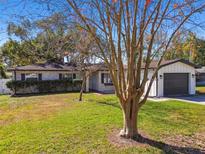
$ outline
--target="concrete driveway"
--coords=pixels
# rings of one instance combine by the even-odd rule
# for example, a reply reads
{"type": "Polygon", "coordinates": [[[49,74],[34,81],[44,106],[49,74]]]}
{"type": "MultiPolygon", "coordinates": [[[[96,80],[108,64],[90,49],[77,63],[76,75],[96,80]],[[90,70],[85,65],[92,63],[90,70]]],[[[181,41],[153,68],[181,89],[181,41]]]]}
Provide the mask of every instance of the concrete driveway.
{"type": "Polygon", "coordinates": [[[195,96],[188,96],[176,97],[172,99],[174,99],[183,101],[193,103],[205,105],[205,95],[197,95],[195,96]]]}
{"type": "Polygon", "coordinates": [[[168,97],[154,98],[149,98],[149,100],[158,102],[161,101],[176,100],[185,102],[189,103],[193,103],[198,104],[205,105],[205,95],[197,95],[193,96],[188,96],[174,97],[168,97]]]}

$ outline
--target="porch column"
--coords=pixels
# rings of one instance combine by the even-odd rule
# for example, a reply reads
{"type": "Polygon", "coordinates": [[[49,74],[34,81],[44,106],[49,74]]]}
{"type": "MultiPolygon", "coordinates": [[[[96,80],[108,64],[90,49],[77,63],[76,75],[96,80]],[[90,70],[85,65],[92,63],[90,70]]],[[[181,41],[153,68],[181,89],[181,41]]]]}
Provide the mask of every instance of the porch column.
{"type": "Polygon", "coordinates": [[[87,71],[86,74],[86,87],[85,88],[86,92],[89,92],[89,75],[87,71]]]}

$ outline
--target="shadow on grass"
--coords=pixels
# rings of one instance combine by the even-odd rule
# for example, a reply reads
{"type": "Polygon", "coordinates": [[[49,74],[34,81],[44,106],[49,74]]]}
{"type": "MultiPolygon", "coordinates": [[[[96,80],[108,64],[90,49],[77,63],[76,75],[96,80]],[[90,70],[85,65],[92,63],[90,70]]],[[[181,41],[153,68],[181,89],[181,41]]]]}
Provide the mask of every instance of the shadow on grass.
{"type": "MultiPolygon", "coordinates": [[[[142,135],[140,135],[138,136],[132,140],[131,139],[132,144],[131,142],[132,146],[134,141],[134,145],[139,145],[139,143],[142,144],[148,145],[155,148],[162,150],[164,153],[177,154],[181,153],[182,154],[205,154],[205,150],[203,149],[195,148],[190,145],[184,144],[187,146],[182,145],[182,143],[175,141],[177,142],[171,143],[167,143],[160,141],[155,140],[142,135]]],[[[118,134],[118,132],[117,133],[114,131],[115,132],[115,135],[113,135],[111,135],[113,139],[110,140],[116,140],[114,141],[110,141],[113,142],[115,144],[119,145],[120,147],[123,146],[129,146],[129,140],[125,139],[122,138],[117,135],[116,134],[118,134]],[[118,136],[117,139],[116,137],[117,136],[118,136]],[[121,141],[118,140],[120,139],[121,141]]],[[[97,102],[97,103],[114,107],[120,109],[121,109],[118,103],[119,102],[115,102],[107,100],[108,101],[101,101],[97,102]]],[[[174,136],[173,137],[174,139],[174,136]]]]}
{"type": "Polygon", "coordinates": [[[118,102],[112,102],[108,103],[107,101],[101,101],[97,102],[97,103],[105,105],[112,106],[116,108],[121,109],[121,107],[120,107],[118,102]]]}
{"type": "Polygon", "coordinates": [[[80,92],[73,91],[71,92],[54,92],[40,93],[32,93],[34,94],[30,93],[26,94],[27,93],[23,94],[16,94],[10,96],[12,97],[26,97],[41,96],[52,95],[65,94],[74,93],[78,93],[80,92]]]}
{"type": "Polygon", "coordinates": [[[180,143],[178,143],[179,146],[173,145],[168,144],[163,142],[150,139],[146,137],[144,137],[140,135],[138,137],[133,140],[136,141],[136,142],[149,145],[155,148],[157,148],[161,150],[166,153],[171,153],[176,154],[180,153],[185,154],[204,154],[205,152],[205,150],[191,147],[190,146],[188,147],[181,147],[180,148],[180,143]]]}

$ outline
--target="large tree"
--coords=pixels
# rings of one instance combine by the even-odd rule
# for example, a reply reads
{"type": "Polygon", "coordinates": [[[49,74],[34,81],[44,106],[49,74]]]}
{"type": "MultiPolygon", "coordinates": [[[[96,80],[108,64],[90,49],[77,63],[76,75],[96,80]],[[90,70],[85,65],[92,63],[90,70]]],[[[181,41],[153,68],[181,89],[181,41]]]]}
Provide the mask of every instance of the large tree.
{"type": "Polygon", "coordinates": [[[74,42],[74,47],[72,51],[73,55],[73,60],[79,69],[82,77],[82,83],[79,97],[79,101],[82,101],[83,95],[83,91],[85,91],[86,81],[88,77],[89,79],[90,73],[91,75],[94,70],[90,66],[91,63],[93,63],[93,59],[97,53],[98,50],[97,49],[95,43],[93,43],[94,41],[93,37],[83,29],[80,27],[76,26],[75,30],[71,36],[71,37],[74,42]]]}
{"type": "Polygon", "coordinates": [[[205,40],[201,39],[197,39],[197,55],[195,60],[193,61],[197,64],[203,66],[205,66],[205,40]]]}
{"type": "Polygon", "coordinates": [[[6,78],[7,76],[6,77],[5,67],[3,63],[3,57],[1,51],[0,52],[0,78],[6,78]]]}
{"type": "Polygon", "coordinates": [[[8,67],[11,67],[21,65],[26,65],[32,63],[32,61],[35,61],[35,57],[32,51],[31,50],[27,50],[28,48],[27,43],[21,43],[14,40],[9,40],[1,46],[0,50],[2,53],[2,59],[5,64],[7,64],[8,67]]]}
{"type": "Polygon", "coordinates": [[[79,101],[82,101],[83,97],[83,92],[86,91],[86,81],[89,77],[90,75],[96,71],[97,71],[98,67],[92,67],[91,63],[92,64],[95,64],[99,53],[99,49],[95,42],[93,37],[79,25],[75,25],[72,29],[69,34],[70,38],[72,41],[72,49],[66,52],[67,56],[68,58],[69,56],[69,61],[70,63],[75,65],[79,69],[81,78],[82,79],[82,83],[79,97],[79,101]]]}
{"type": "Polygon", "coordinates": [[[123,128],[120,132],[121,137],[132,138],[139,136],[137,127],[139,110],[146,102],[151,87],[164,56],[168,49],[173,38],[182,26],[186,26],[187,20],[190,26],[192,20],[188,20],[196,14],[199,13],[205,8],[205,2],[198,0],[153,0],[155,1],[147,0],[83,0],[85,1],[77,0],[67,0],[68,3],[74,16],[74,21],[82,25],[82,27],[94,37],[96,43],[100,49],[102,57],[107,65],[110,72],[117,96],[119,100],[123,113],[124,122],[123,128]],[[157,67],[154,71],[149,83],[146,92],[145,90],[145,86],[148,80],[148,74],[150,63],[157,58],[158,62],[157,67]],[[106,50],[103,42],[106,42],[106,50]],[[144,68],[142,71],[142,64],[144,68]]]}
{"type": "Polygon", "coordinates": [[[3,58],[5,63],[10,67],[20,65],[25,65],[32,64],[38,62],[42,62],[47,60],[51,60],[60,61],[64,55],[65,51],[73,49],[73,42],[70,38],[71,34],[69,28],[71,25],[64,16],[58,13],[55,13],[45,18],[32,21],[25,17],[20,19],[20,22],[10,22],[7,29],[10,39],[6,43],[2,45],[1,49],[3,58]]]}
{"type": "Polygon", "coordinates": [[[171,44],[171,48],[169,50],[166,54],[165,57],[167,60],[176,59],[182,58],[190,61],[196,64],[197,65],[205,65],[205,40],[197,38],[196,34],[195,34],[192,32],[183,30],[183,31],[178,32],[176,36],[173,39],[171,44]]]}

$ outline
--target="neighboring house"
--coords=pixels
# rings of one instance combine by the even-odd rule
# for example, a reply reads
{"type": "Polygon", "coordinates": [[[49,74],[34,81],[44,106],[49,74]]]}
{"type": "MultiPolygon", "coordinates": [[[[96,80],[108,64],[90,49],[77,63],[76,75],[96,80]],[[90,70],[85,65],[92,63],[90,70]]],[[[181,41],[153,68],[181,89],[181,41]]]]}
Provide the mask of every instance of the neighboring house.
{"type": "MultiPolygon", "coordinates": [[[[195,93],[196,82],[195,75],[195,65],[187,61],[179,59],[181,60],[178,60],[163,61],[157,74],[157,77],[154,82],[151,89],[149,96],[156,97],[166,96],[173,95],[194,95],[195,93]]],[[[37,64],[25,66],[17,67],[9,70],[13,72],[13,79],[16,80],[59,80],[67,78],[76,79],[81,79],[81,76],[78,68],[77,67],[66,64],[48,63],[43,64],[37,64]]],[[[86,91],[95,91],[105,93],[114,93],[115,90],[111,80],[109,72],[106,66],[102,64],[97,64],[98,69],[90,75],[86,80],[86,91]]],[[[153,61],[150,65],[148,78],[150,79],[153,73],[157,66],[157,62],[153,61]]],[[[144,66],[142,66],[142,75],[144,70],[144,66]]],[[[146,86],[147,89],[149,79],[146,86]]]]}
{"type": "Polygon", "coordinates": [[[6,83],[12,79],[0,79],[0,94],[11,94],[12,93],[8,87],[7,89],[6,83]]]}
{"type": "Polygon", "coordinates": [[[205,66],[197,69],[196,70],[196,81],[197,85],[205,85],[205,66]]]}
{"type": "Polygon", "coordinates": [[[12,79],[4,79],[1,75],[0,73],[0,94],[7,94],[11,93],[10,89],[7,88],[6,83],[12,79]]]}

